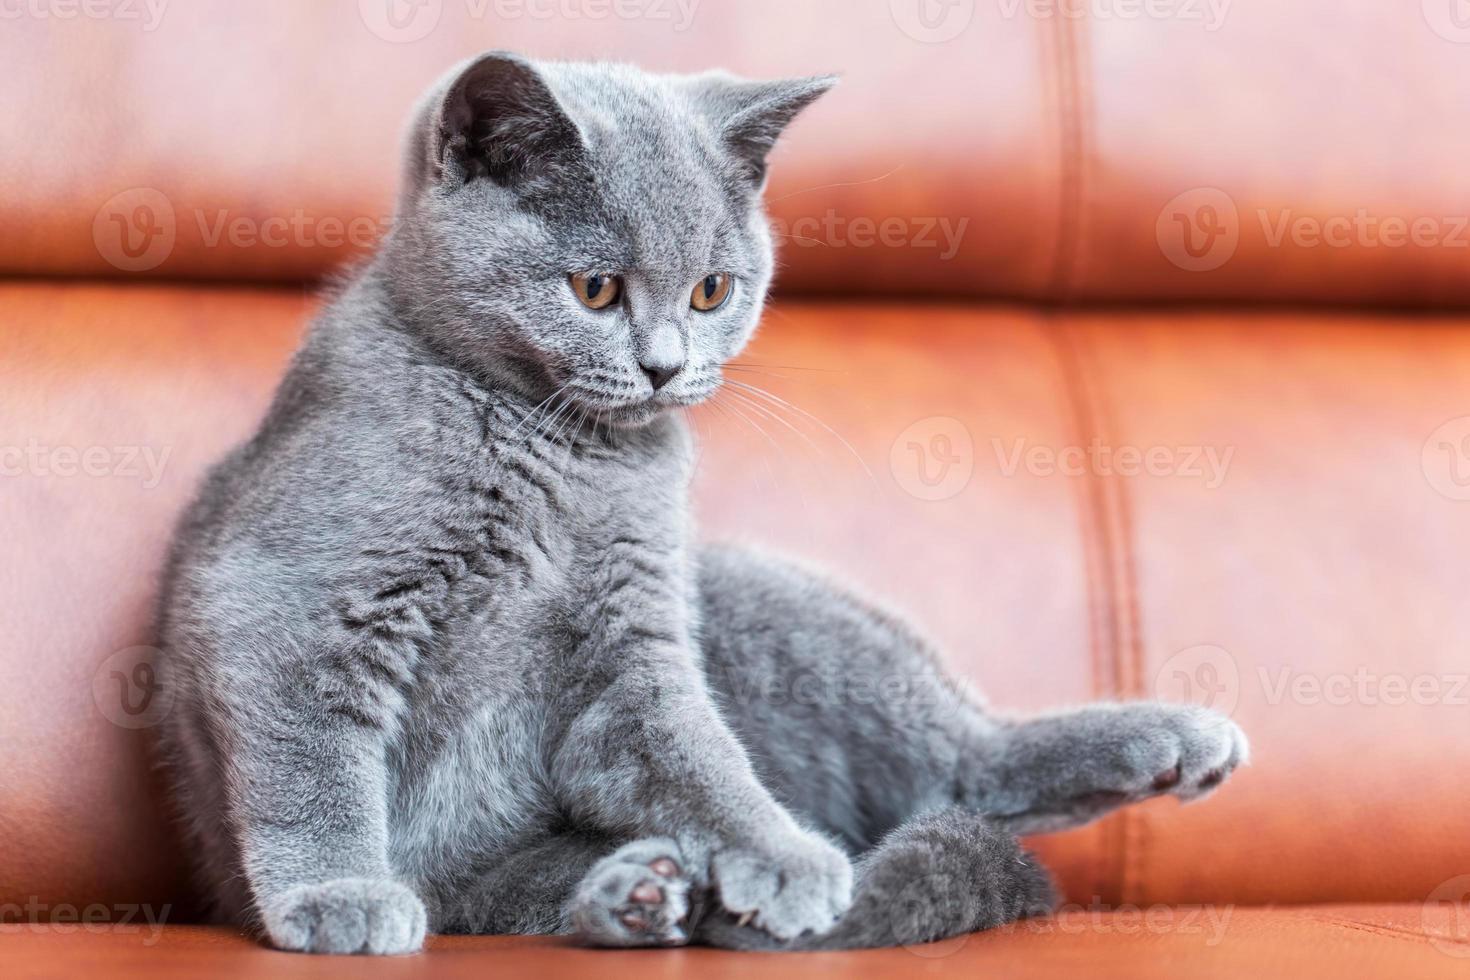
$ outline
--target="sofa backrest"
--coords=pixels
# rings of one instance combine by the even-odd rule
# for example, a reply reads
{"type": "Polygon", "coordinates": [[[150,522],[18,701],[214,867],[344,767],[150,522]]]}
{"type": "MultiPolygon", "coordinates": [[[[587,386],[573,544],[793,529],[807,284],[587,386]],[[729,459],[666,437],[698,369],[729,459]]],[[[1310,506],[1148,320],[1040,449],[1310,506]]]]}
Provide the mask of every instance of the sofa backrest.
{"type": "Polygon", "coordinates": [[[419,92],[456,60],[495,46],[547,57],[628,59],[655,70],[696,71],[718,64],[755,77],[841,71],[845,84],[799,122],[774,168],[771,212],[786,241],[787,291],[1151,302],[1208,299],[1443,307],[1470,302],[1470,88],[1464,84],[1470,29],[1454,19],[1455,0],[1344,8],[1333,0],[831,0],[795,3],[780,0],[386,0],[334,3],[137,2],[8,19],[0,50],[13,82],[0,103],[6,191],[0,199],[0,273],[293,281],[321,279],[372,240],[391,214],[401,125],[419,92]]]}

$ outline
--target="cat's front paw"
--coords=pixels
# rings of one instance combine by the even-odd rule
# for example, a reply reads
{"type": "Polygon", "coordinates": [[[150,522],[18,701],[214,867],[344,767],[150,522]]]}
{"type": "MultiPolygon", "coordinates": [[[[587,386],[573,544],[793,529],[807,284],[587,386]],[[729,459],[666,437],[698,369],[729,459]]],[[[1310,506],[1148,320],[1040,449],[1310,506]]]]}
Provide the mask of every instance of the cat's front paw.
{"type": "Polygon", "coordinates": [[[681,853],[673,840],[649,839],[629,843],[594,865],[579,885],[566,911],[577,937],[595,945],[620,947],[687,944],[691,930],[691,885],[681,853]]]}
{"type": "Polygon", "coordinates": [[[849,860],[842,851],[818,835],[803,832],[765,846],[732,849],[718,852],[711,863],[713,882],[724,909],[744,923],[751,923],[778,939],[789,940],[806,933],[822,934],[830,930],[852,901],[853,872],[849,860]]]}
{"type": "Polygon", "coordinates": [[[280,949],[305,952],[347,954],[356,953],[387,954],[412,953],[422,949],[427,929],[426,907],[413,890],[398,881],[369,879],[339,879],[322,883],[295,886],[265,903],[262,918],[270,942],[280,949]]]}

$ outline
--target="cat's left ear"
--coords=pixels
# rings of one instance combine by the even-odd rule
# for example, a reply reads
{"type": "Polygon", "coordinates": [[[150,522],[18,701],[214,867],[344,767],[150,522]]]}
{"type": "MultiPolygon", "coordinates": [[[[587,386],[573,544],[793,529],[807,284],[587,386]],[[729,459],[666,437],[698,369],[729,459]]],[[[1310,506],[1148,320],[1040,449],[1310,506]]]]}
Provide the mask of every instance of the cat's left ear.
{"type": "Polygon", "coordinates": [[[727,149],[745,174],[758,186],[764,182],[767,157],[782,133],[799,112],[814,102],[838,82],[836,75],[766,81],[745,81],[723,73],[712,73],[693,79],[698,101],[714,126],[722,132],[727,149]]]}

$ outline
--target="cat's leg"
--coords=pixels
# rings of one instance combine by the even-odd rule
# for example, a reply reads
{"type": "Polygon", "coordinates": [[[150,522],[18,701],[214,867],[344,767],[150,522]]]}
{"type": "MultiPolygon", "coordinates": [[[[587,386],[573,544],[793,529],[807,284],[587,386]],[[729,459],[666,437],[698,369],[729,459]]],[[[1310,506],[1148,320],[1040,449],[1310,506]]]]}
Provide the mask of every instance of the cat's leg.
{"type": "Polygon", "coordinates": [[[1249,755],[1248,743],[1238,725],[1218,713],[1196,706],[1142,702],[1098,705],[1023,720],[1003,722],[984,734],[975,752],[981,764],[969,769],[961,780],[961,799],[991,815],[1000,825],[1018,834],[1050,832],[1088,823],[1121,806],[1166,793],[1187,801],[1201,798],[1216,789],[1249,755]]]}
{"type": "Polygon", "coordinates": [[[484,866],[454,881],[439,882],[430,898],[430,927],[434,932],[481,934],[575,934],[580,940],[602,946],[666,946],[687,944],[694,923],[707,903],[708,884],[687,864],[676,842],[666,838],[647,838],[619,845],[608,836],[563,830],[510,844],[484,862],[484,866]]]}
{"type": "Polygon", "coordinates": [[[1013,836],[980,815],[957,806],[923,813],[908,820],[858,859],[854,902],[830,933],[783,945],[727,916],[707,916],[700,924],[696,933],[701,942],[732,949],[834,950],[928,943],[1046,913],[1055,906],[1055,893],[1048,874],[1013,836]]]}
{"type": "Polygon", "coordinates": [[[619,542],[588,575],[587,588],[602,599],[589,605],[573,627],[580,636],[547,728],[550,781],[573,824],[627,837],[668,837],[677,845],[681,868],[712,884],[723,907],[781,939],[828,929],[851,900],[852,870],[847,856],[829,840],[799,823],[757,778],[744,748],[719,713],[700,669],[690,633],[687,584],[675,556],[658,553],[658,542],[619,542]]]}
{"type": "Polygon", "coordinates": [[[955,776],[978,732],[992,727],[967,691],[946,676],[930,646],[901,620],[815,572],[787,560],[739,548],[709,547],[699,553],[700,638],[706,676],[719,697],[721,709],[748,748],[763,782],[782,800],[858,852],[866,851],[917,811],[955,804],[955,776]]]}
{"type": "Polygon", "coordinates": [[[504,845],[501,850],[455,878],[436,882],[430,894],[430,926],[434,932],[480,934],[555,934],[570,931],[569,900],[590,869],[611,852],[617,844],[609,837],[570,830],[550,832],[504,845]]]}
{"type": "Polygon", "coordinates": [[[1244,735],[1229,719],[1201,708],[1150,703],[1102,705],[1020,721],[995,718],[970,692],[946,679],[931,648],[899,619],[795,564],[736,549],[718,548],[701,553],[699,580],[705,670],[733,726],[747,744],[764,781],[785,802],[861,850],[920,810],[957,803],[993,816],[999,826],[1016,833],[1050,831],[1088,822],[1118,807],[1162,792],[1193,799],[1217,786],[1248,755],[1244,735]]]}
{"type": "MultiPolygon", "coordinates": [[[[397,690],[384,676],[389,662],[381,648],[370,649],[344,638],[337,655],[266,658],[256,653],[208,661],[206,679],[186,685],[181,697],[210,698],[215,719],[208,727],[214,762],[199,778],[212,778],[225,788],[225,825],[215,829],[239,847],[239,866],[248,887],[253,920],[276,948],[323,953],[407,953],[421,948],[426,932],[426,909],[415,889],[395,875],[388,857],[388,775],[384,760],[386,742],[395,725],[397,690]]],[[[207,640],[214,650],[259,650],[259,637],[272,635],[265,626],[247,635],[213,631],[207,640]]]]}

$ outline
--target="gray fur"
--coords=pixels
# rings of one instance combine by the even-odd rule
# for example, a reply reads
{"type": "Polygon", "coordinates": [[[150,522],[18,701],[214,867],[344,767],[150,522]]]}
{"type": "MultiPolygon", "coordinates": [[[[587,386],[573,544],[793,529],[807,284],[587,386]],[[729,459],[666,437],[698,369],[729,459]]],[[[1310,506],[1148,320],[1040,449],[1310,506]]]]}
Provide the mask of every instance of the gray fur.
{"type": "Polygon", "coordinates": [[[178,692],[161,740],[191,848],[217,918],[252,925],[285,950],[386,953],[418,950],[426,931],[571,932],[604,946],[701,941],[742,948],[855,946],[928,940],[1041,911],[1051,899],[1045,876],[1019,849],[1014,833],[1071,826],[1158,791],[1197,796],[1245,757],[1238,729],[1208,712],[1155,705],[1105,706],[1020,723],[996,719],[945,679],[928,647],[900,622],[815,575],[771,557],[696,546],[688,521],[691,440],[674,408],[708,398],[757,323],[773,259],[759,197],[775,135],[831,80],[748,83],[723,75],[659,77],[613,65],[536,64],[494,53],[454,70],[421,104],[408,137],[403,192],[390,238],[316,320],[257,435],[214,468],[178,531],[159,613],[166,679],[178,692]],[[569,273],[621,273],[628,301],[594,313],[572,296],[569,273]],[[689,290],[713,271],[737,277],[732,298],[712,313],[689,309],[689,290]],[[656,392],[644,374],[651,360],[679,370],[656,392]],[[850,686],[870,677],[876,697],[850,686]]]}

